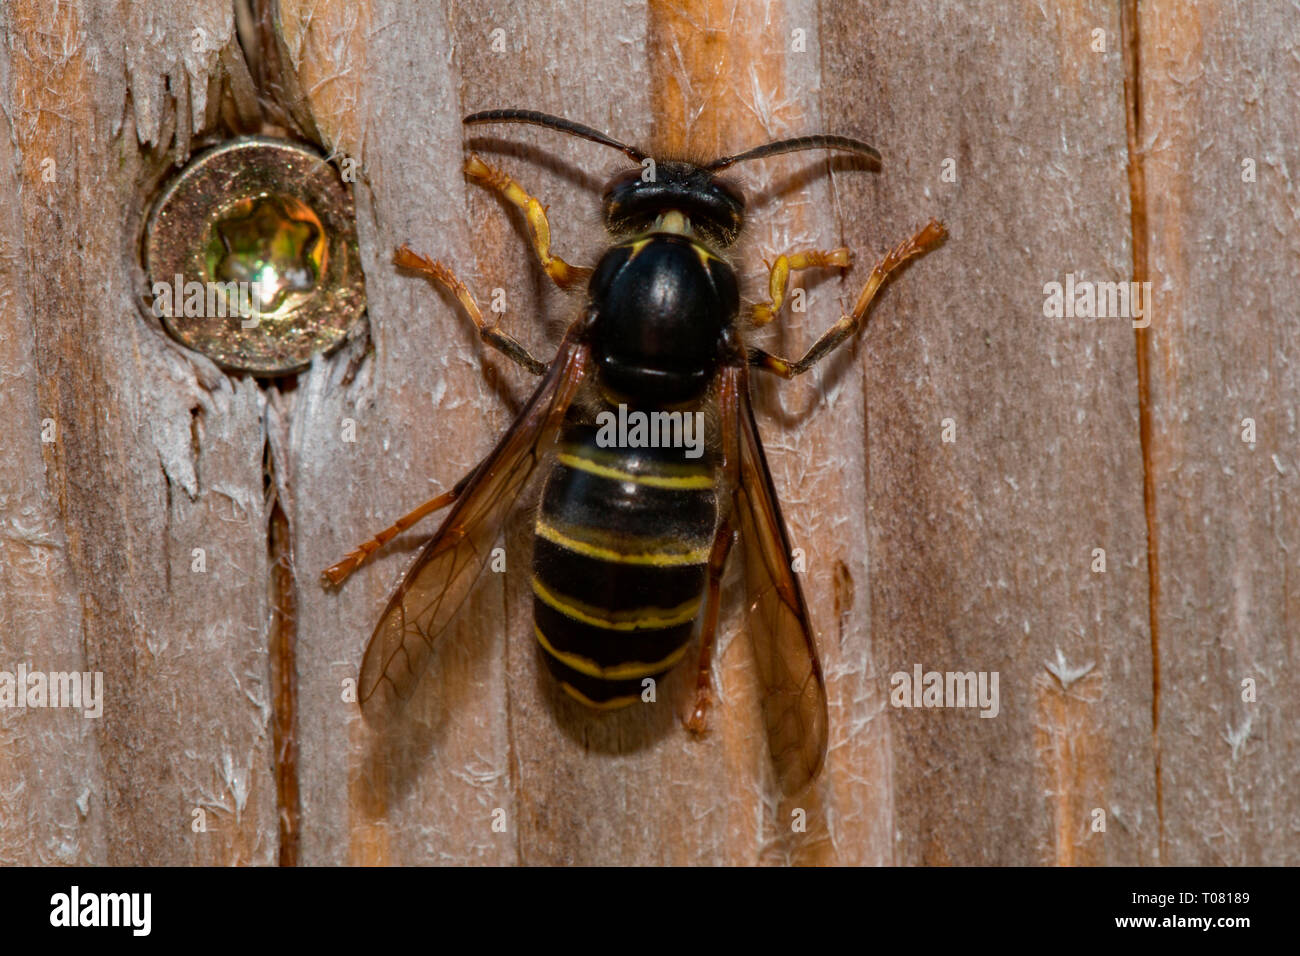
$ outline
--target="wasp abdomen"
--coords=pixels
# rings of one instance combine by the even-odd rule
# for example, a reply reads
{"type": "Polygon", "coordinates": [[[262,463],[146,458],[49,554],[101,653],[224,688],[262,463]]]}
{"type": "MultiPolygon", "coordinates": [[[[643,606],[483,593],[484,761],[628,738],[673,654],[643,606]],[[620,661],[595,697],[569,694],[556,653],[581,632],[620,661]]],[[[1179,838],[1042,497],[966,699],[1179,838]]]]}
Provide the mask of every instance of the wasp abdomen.
{"type": "Polygon", "coordinates": [[[710,458],[687,459],[681,448],[600,448],[596,430],[590,426],[570,425],[562,437],[544,491],[535,529],[533,586],[535,633],[550,667],[566,692],[587,705],[611,709],[640,699],[645,677],[657,678],[673,667],[686,651],[706,586],[706,569],[717,520],[714,467],[710,458]]]}

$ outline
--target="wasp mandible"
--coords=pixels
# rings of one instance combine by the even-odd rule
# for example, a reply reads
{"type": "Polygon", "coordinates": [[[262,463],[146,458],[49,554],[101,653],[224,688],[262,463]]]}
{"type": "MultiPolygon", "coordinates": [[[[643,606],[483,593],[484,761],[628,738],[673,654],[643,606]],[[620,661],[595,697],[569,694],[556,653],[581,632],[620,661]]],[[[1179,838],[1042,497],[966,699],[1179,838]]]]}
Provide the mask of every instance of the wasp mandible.
{"type": "MultiPolygon", "coordinates": [[[[464,169],[471,179],[499,193],[524,213],[539,264],[561,289],[586,284],[585,304],[548,364],[484,317],[468,287],[446,266],[402,247],[393,261],[449,289],[473,321],[483,341],[542,379],[521,412],[490,454],[457,484],[365,543],[323,573],[336,586],[388,541],[432,512],[451,506],[447,516],[394,591],[365,651],[358,696],[367,714],[395,705],[410,696],[438,639],[449,627],[490,555],[512,505],[540,464],[545,478],[533,534],[534,633],[550,669],[566,694],[595,709],[620,707],[641,699],[643,680],[661,678],[682,659],[699,629],[698,679],[688,729],[702,734],[711,697],[710,671],[723,571],[737,535],[744,543],[749,632],[762,691],[762,717],[782,792],[795,794],[816,778],[826,755],[828,718],[825,687],[805,598],[791,566],[791,548],[750,402],[750,368],[793,379],[861,330],[873,297],[892,272],[944,240],[945,228],[934,219],[875,265],[851,312],[838,320],[796,361],[744,345],[737,274],[723,256],[744,228],[745,200],[739,186],[719,174],[735,165],[798,150],[832,150],[880,162],[876,149],[853,138],[824,134],[780,140],[710,162],[660,161],[653,176],[642,175],[648,154],[574,121],[526,110],[491,110],[466,116],[465,124],[525,123],[570,134],[619,150],[638,165],[614,177],[603,193],[603,218],[613,240],[593,269],[576,268],[551,252],[550,226],[543,206],[506,173],[471,154],[464,169]],[[615,412],[646,415],[672,438],[682,418],[708,408],[706,449],[684,449],[680,441],[611,440],[601,423],[615,412]]],[[[782,307],[791,270],[849,266],[848,249],[782,254],[770,268],[768,299],[747,310],[753,325],[772,320],[782,307]]]]}

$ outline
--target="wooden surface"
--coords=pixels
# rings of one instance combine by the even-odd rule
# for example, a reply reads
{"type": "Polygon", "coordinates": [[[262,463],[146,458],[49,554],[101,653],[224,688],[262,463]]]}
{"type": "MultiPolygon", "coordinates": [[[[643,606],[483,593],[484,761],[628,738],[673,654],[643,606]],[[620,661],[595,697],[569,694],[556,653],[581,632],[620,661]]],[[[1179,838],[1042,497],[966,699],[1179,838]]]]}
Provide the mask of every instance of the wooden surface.
{"type": "MultiPolygon", "coordinates": [[[[279,386],[223,374],[141,317],[133,244],[150,190],[217,120],[216,97],[239,61],[229,3],[188,0],[142,10],[8,0],[0,23],[0,669],[102,670],[106,712],[96,721],[65,711],[0,711],[0,863],[575,863],[1112,864],[1300,862],[1300,718],[1296,681],[1300,525],[1286,499],[1296,492],[1300,214],[1291,177],[1297,131],[1296,11],[1277,5],[941,3],[685,2],[516,5],[281,1],[281,33],[307,116],[327,150],[360,161],[356,200],[370,334],[279,386]],[[728,575],[711,736],[694,743],[676,723],[689,695],[687,667],[664,682],[658,705],[598,719],[556,694],[529,637],[528,507],[508,525],[508,575],[485,574],[396,735],[375,736],[343,696],[386,595],[432,526],[406,536],[336,594],[319,588],[318,571],[362,539],[465,474],[507,426],[532,384],[482,345],[449,300],[389,264],[399,242],[452,263],[484,302],[505,289],[507,329],[546,355],[580,301],[550,289],[529,254],[520,217],[462,179],[463,113],[505,105],[562,113],[649,148],[707,156],[818,129],[864,136],[885,154],[880,174],[805,153],[744,168],[752,227],[735,252],[750,300],[763,288],[763,259],[805,245],[854,249],[851,273],[804,277],[809,307],[756,337],[768,349],[796,354],[853,301],[874,260],[933,215],[946,220],[952,238],[888,286],[862,339],[800,382],[763,384],[756,405],[817,626],[830,697],[831,749],[820,784],[798,800],[778,800],[761,730],[736,574],[728,575]],[[1151,329],[1137,336],[1127,319],[1045,319],[1042,286],[1070,274],[1096,281],[1148,278],[1157,294],[1151,329]],[[889,707],[890,674],[924,670],[999,672],[1000,713],[889,707]],[[288,555],[295,572],[288,590],[272,571],[288,555]],[[207,572],[191,572],[193,548],[206,549],[207,572]],[[1258,423],[1254,446],[1240,440],[1245,417],[1258,423]],[[1090,572],[1095,547],[1106,549],[1106,573],[1090,572]],[[807,811],[807,833],[791,832],[794,809],[807,811]]],[[[586,264],[600,252],[599,191],[619,155],[536,129],[478,129],[472,141],[549,205],[557,252],[586,264]]]]}

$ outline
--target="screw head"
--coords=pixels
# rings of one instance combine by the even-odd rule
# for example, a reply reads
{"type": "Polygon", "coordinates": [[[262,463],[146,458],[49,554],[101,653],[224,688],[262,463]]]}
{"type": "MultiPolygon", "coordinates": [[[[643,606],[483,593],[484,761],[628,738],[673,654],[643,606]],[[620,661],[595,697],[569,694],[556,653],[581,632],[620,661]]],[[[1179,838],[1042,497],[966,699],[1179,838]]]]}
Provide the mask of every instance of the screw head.
{"type": "Polygon", "coordinates": [[[314,356],[338,346],[365,311],[365,293],[357,246],[353,203],[333,167],[314,151],[294,143],[262,137],[246,137],[225,142],[198,155],[160,193],[147,220],[144,244],[145,267],[153,298],[153,310],[174,338],[225,368],[261,376],[281,375],[304,368],[314,356]]]}

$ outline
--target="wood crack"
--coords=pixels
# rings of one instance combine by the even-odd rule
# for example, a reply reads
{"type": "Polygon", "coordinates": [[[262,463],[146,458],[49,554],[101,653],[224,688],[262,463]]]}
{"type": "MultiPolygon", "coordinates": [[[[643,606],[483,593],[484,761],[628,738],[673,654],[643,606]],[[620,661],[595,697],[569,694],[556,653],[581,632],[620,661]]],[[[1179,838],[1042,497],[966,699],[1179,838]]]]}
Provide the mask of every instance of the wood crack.
{"type": "MultiPolygon", "coordinates": [[[[268,555],[271,620],[270,645],[273,750],[279,827],[279,865],[294,866],[299,864],[301,803],[299,790],[297,729],[298,699],[296,658],[297,604],[290,523],[276,494],[271,504],[268,526],[268,555]]],[[[266,465],[271,485],[275,489],[273,456],[268,453],[266,465]]]]}
{"type": "MultiPolygon", "coordinates": [[[[1152,460],[1153,418],[1150,397],[1150,326],[1134,329],[1137,366],[1140,440],[1143,468],[1143,494],[1147,537],[1149,625],[1152,666],[1152,737],[1156,809],[1158,826],[1156,863],[1163,861],[1165,840],[1160,733],[1161,684],[1159,626],[1160,579],[1155,478],[1152,460]]],[[[1141,65],[1137,0],[1126,0],[1121,9],[1121,34],[1124,57],[1124,84],[1130,196],[1130,220],[1134,283],[1148,282],[1148,237],[1144,156],[1141,144],[1142,121],[1140,78],[1141,65]]]]}

